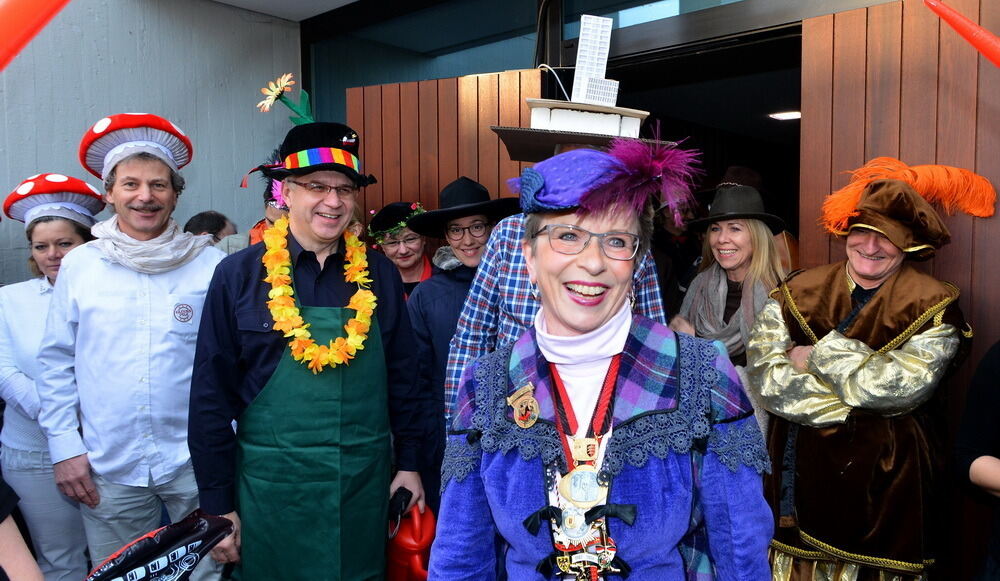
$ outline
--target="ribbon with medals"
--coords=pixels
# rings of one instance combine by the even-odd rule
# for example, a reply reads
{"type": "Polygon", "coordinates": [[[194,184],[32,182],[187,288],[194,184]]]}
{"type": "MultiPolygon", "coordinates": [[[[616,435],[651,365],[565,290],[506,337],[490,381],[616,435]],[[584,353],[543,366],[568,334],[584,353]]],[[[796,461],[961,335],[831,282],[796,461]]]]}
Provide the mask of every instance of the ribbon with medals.
{"type": "Polygon", "coordinates": [[[556,550],[555,563],[559,570],[581,580],[594,581],[606,573],[621,573],[616,564],[616,545],[609,535],[605,517],[587,519],[590,509],[607,501],[608,486],[598,478],[598,463],[601,441],[610,428],[612,418],[611,409],[620,362],[620,354],[613,357],[599,394],[585,437],[575,438],[579,425],[564,384],[554,364],[549,364],[553,380],[552,396],[556,414],[556,424],[567,462],[568,472],[559,479],[558,494],[560,498],[561,518],[552,520],[554,545],[556,550]]]}

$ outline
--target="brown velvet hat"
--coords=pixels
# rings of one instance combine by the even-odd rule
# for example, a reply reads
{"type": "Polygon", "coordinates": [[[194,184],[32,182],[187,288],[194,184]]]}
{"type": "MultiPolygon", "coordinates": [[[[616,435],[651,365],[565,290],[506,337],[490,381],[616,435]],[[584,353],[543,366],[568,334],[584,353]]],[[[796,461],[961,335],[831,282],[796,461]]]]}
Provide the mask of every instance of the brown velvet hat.
{"type": "Polygon", "coordinates": [[[847,232],[856,228],[863,228],[881,233],[911,258],[917,260],[925,260],[933,256],[935,251],[950,242],[950,233],[938,214],[929,203],[906,182],[898,180],[880,180],[871,182],[863,192],[857,208],[858,215],[849,218],[847,232]]]}

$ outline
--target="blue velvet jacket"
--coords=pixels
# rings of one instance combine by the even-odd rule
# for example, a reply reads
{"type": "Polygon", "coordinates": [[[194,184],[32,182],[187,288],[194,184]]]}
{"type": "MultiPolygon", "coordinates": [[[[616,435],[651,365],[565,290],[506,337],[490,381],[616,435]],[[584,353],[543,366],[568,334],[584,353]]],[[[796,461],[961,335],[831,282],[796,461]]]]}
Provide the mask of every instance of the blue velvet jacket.
{"type": "MultiPolygon", "coordinates": [[[[720,344],[677,334],[650,320],[636,316],[623,352],[613,407],[613,429],[601,470],[610,481],[608,504],[635,505],[635,518],[631,524],[609,516],[609,533],[617,542],[618,555],[631,568],[630,581],[710,580],[770,580],[766,549],[772,533],[772,516],[762,494],[761,473],[768,467],[764,443],[734,369],[720,344]]],[[[477,360],[464,374],[443,466],[443,492],[436,539],[431,551],[430,580],[494,580],[497,555],[503,555],[509,580],[558,579],[558,571],[547,576],[535,569],[553,553],[552,529],[547,522],[532,536],[523,521],[547,505],[546,468],[567,469],[555,424],[548,365],[537,346],[533,329],[527,330],[517,342],[477,360]],[[540,407],[539,420],[527,430],[516,425],[506,398],[530,380],[540,407]]]]}

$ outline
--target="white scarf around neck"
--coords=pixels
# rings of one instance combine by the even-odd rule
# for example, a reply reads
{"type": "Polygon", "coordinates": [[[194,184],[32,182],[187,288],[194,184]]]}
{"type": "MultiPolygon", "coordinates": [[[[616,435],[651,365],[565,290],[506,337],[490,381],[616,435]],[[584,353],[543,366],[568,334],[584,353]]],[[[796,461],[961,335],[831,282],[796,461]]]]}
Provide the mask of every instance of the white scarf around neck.
{"type": "Polygon", "coordinates": [[[109,219],[95,224],[92,228],[92,233],[98,239],[90,243],[100,250],[108,259],[134,271],[146,274],[156,274],[175,270],[197,257],[205,247],[211,244],[212,239],[210,235],[194,235],[190,233],[182,232],[176,221],[171,218],[165,231],[160,235],[148,241],[137,240],[122,232],[118,224],[118,216],[114,215],[109,219]]]}

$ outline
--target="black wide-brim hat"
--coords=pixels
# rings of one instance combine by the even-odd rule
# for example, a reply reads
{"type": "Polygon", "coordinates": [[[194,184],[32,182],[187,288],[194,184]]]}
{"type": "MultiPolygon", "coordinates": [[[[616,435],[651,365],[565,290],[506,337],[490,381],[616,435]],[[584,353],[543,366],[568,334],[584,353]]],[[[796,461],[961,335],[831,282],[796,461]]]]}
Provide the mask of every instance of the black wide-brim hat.
{"type": "Polygon", "coordinates": [[[463,176],[447,185],[439,194],[439,208],[413,217],[408,224],[409,228],[419,234],[444,239],[447,222],[468,216],[485,215],[490,223],[495,223],[501,219],[520,211],[519,200],[513,197],[492,199],[488,190],[481,184],[463,176]]]}
{"type": "Polygon", "coordinates": [[[402,201],[391,203],[385,206],[370,218],[368,232],[371,237],[378,240],[397,233],[408,226],[412,218],[425,212],[419,203],[402,201]]]}
{"type": "Polygon", "coordinates": [[[279,149],[279,166],[261,166],[261,171],[267,176],[279,180],[292,175],[303,175],[319,171],[336,171],[344,174],[360,187],[378,182],[373,175],[364,175],[359,157],[360,138],[354,130],[344,124],[332,122],[314,122],[293,127],[287,134],[279,149]]]}
{"type": "Polygon", "coordinates": [[[765,223],[774,235],[782,232],[787,227],[780,217],[766,212],[762,198],[758,190],[750,186],[726,184],[717,188],[714,199],[707,217],[686,223],[688,227],[697,231],[704,231],[711,224],[719,221],[741,219],[755,219],[765,223]]]}

